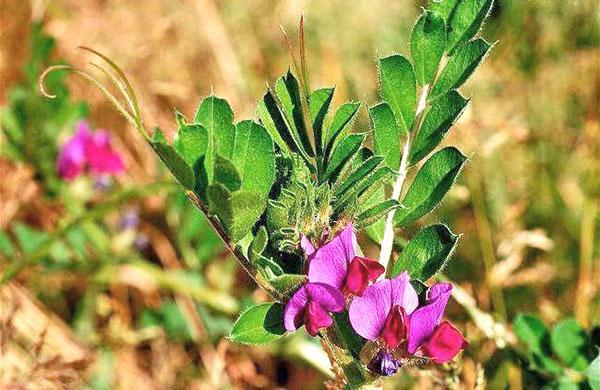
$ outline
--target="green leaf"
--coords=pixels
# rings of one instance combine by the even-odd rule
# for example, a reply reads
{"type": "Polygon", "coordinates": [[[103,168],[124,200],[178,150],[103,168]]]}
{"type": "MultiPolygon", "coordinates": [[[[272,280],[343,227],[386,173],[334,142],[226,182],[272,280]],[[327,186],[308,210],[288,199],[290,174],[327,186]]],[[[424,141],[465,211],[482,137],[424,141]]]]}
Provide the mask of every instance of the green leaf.
{"type": "Polygon", "coordinates": [[[337,198],[342,196],[359,182],[364,179],[367,175],[371,173],[379,166],[383,159],[381,156],[374,156],[369,158],[358,166],[339,186],[334,187],[334,193],[337,198]]]}
{"type": "MultiPolygon", "coordinates": [[[[363,212],[374,206],[386,201],[388,198],[385,192],[385,186],[379,186],[373,193],[370,197],[361,197],[364,199],[360,207],[363,212]]],[[[385,228],[385,218],[381,218],[381,219],[370,225],[366,227],[365,231],[370,239],[377,243],[381,243],[383,236],[385,228]]]]}
{"type": "Polygon", "coordinates": [[[317,156],[322,156],[322,148],[324,139],[323,134],[323,125],[329,109],[333,96],[335,88],[324,88],[313,91],[309,98],[309,108],[315,140],[315,144],[317,149],[317,156]]]}
{"type": "MultiPolygon", "coordinates": [[[[446,22],[450,19],[452,13],[457,3],[462,0],[438,0],[429,2],[429,10],[439,13],[446,22]]],[[[448,23],[445,24],[448,25],[448,23]]]]}
{"type": "Polygon", "coordinates": [[[350,130],[352,121],[353,121],[360,107],[360,103],[345,103],[337,109],[332,121],[327,130],[327,133],[325,137],[326,141],[326,156],[329,156],[333,148],[338,145],[341,140],[343,140],[350,130]]]}
{"type": "Polygon", "coordinates": [[[348,191],[337,200],[334,205],[334,209],[336,212],[340,212],[354,201],[358,200],[359,197],[383,182],[385,178],[391,176],[392,172],[388,166],[383,166],[374,170],[362,179],[348,191]]]}
{"type": "Polygon", "coordinates": [[[224,185],[217,183],[208,187],[208,197],[209,209],[211,213],[218,216],[231,242],[237,243],[249,233],[260,217],[265,208],[266,202],[266,198],[254,192],[242,190],[234,192],[230,192],[224,185]]]}
{"type": "Polygon", "coordinates": [[[20,248],[23,253],[27,255],[34,252],[50,241],[48,233],[30,227],[24,224],[20,223],[15,223],[12,228],[16,241],[20,248]]]}
{"type": "Polygon", "coordinates": [[[359,150],[366,137],[366,134],[350,134],[339,142],[340,143],[336,146],[327,162],[327,165],[323,180],[335,181],[335,180],[344,167],[359,150]]]}
{"type": "Polygon", "coordinates": [[[220,155],[217,155],[214,167],[214,182],[223,184],[228,190],[232,192],[240,189],[241,185],[241,180],[240,175],[237,170],[234,164],[231,160],[220,155]]]}
{"type": "Polygon", "coordinates": [[[235,132],[235,128],[233,124],[233,112],[226,100],[217,97],[213,95],[204,99],[198,108],[194,120],[205,128],[208,134],[208,141],[206,151],[206,155],[204,163],[207,174],[209,184],[213,184],[214,170],[214,165],[217,153],[226,158],[231,158],[233,150],[235,132]]]}
{"type": "Polygon", "coordinates": [[[413,60],[415,64],[415,73],[417,81],[421,85],[429,84],[432,81],[444,52],[446,41],[446,31],[444,19],[437,13],[425,11],[419,19],[412,30],[410,47],[413,60]]]}
{"type": "Polygon", "coordinates": [[[277,145],[287,154],[289,154],[291,150],[298,154],[299,152],[298,146],[293,138],[280,110],[275,100],[271,91],[267,91],[262,100],[258,102],[257,110],[257,114],[261,122],[277,145]]]}
{"type": "Polygon", "coordinates": [[[443,198],[453,184],[466,159],[459,150],[453,147],[447,147],[437,152],[425,163],[417,174],[401,203],[407,208],[397,210],[395,217],[396,226],[400,227],[405,226],[415,221],[432,210],[443,198]]]}
{"type": "Polygon", "coordinates": [[[373,125],[373,133],[375,154],[384,156],[386,164],[391,168],[395,170],[399,168],[401,158],[400,135],[400,128],[395,120],[393,112],[387,103],[380,103],[369,110],[370,115],[373,125]]]}
{"type": "Polygon", "coordinates": [[[314,156],[314,151],[311,145],[305,122],[302,108],[302,104],[298,81],[289,70],[286,75],[278,79],[275,85],[275,89],[288,124],[292,131],[295,139],[299,141],[298,144],[302,146],[302,150],[309,156],[314,156]]]}
{"type": "Polygon", "coordinates": [[[410,161],[412,166],[417,163],[435,149],[440,142],[451,127],[460,116],[468,104],[468,100],[464,98],[455,90],[451,90],[436,100],[426,114],[421,127],[412,146],[410,161]]]}
{"type": "Polygon", "coordinates": [[[176,115],[178,123],[178,131],[173,142],[173,146],[181,155],[190,167],[195,168],[198,161],[205,156],[208,144],[208,133],[204,127],[197,123],[188,124],[181,113],[177,112],[176,115]]]}
{"type": "Polygon", "coordinates": [[[549,336],[549,332],[545,324],[537,316],[526,314],[518,314],[513,321],[513,327],[515,334],[520,341],[526,345],[527,345],[529,350],[543,356],[546,355],[547,349],[547,340],[549,336]]]}
{"type": "Polygon", "coordinates": [[[2,254],[7,257],[11,257],[14,256],[15,250],[10,238],[6,232],[2,231],[0,231],[0,254],[2,254]]]}
{"type": "Polygon", "coordinates": [[[462,45],[468,41],[477,34],[492,6],[493,0],[471,0],[467,1],[459,1],[452,13],[448,25],[448,34],[447,51],[451,54],[462,45]]]}
{"type": "Polygon", "coordinates": [[[588,378],[588,382],[592,390],[600,390],[600,352],[596,357],[591,363],[588,368],[586,372],[588,378]]]}
{"type": "Polygon", "coordinates": [[[356,229],[362,229],[371,225],[382,219],[391,211],[399,207],[400,207],[400,203],[392,198],[381,203],[377,204],[362,212],[356,217],[356,221],[355,225],[356,229]]]}
{"type": "Polygon", "coordinates": [[[389,105],[395,116],[398,125],[404,133],[408,133],[411,129],[414,121],[416,105],[416,82],[415,77],[411,63],[405,57],[398,55],[394,55],[380,60],[379,67],[379,73],[381,88],[381,94],[384,99],[389,105]]]}
{"type": "Polygon", "coordinates": [[[418,232],[403,250],[394,264],[389,277],[392,278],[398,275],[404,271],[408,271],[411,277],[424,281],[429,279],[443,268],[447,260],[454,250],[458,242],[459,236],[452,233],[448,227],[442,224],[436,224],[427,227],[418,232]]]}
{"type": "Polygon", "coordinates": [[[249,247],[248,256],[249,259],[254,262],[258,257],[260,255],[264,252],[268,243],[268,234],[266,229],[263,225],[258,229],[257,233],[249,247]]]}
{"type": "Polygon", "coordinates": [[[278,339],[285,334],[285,329],[283,325],[283,305],[275,303],[265,303],[250,308],[241,314],[234,324],[231,333],[229,337],[232,341],[245,344],[256,345],[264,344],[278,339]]]}
{"type": "Polygon", "coordinates": [[[150,144],[154,150],[167,167],[183,187],[188,190],[194,190],[195,176],[193,170],[186,162],[182,156],[170,145],[162,141],[150,141],[150,144]]]}
{"type": "Polygon", "coordinates": [[[250,120],[246,120],[239,123],[236,128],[234,145],[233,150],[233,160],[238,170],[241,180],[241,188],[244,190],[255,191],[267,197],[275,179],[275,155],[273,142],[266,129],[262,126],[250,120]]]}
{"type": "Polygon", "coordinates": [[[445,93],[449,90],[458,88],[463,84],[474,71],[489,51],[491,45],[482,39],[476,39],[463,46],[451,57],[441,73],[433,88],[428,100],[431,101],[445,93]]]}
{"type": "Polygon", "coordinates": [[[307,275],[291,274],[282,274],[282,275],[271,278],[269,282],[273,288],[287,297],[291,297],[300,287],[308,281],[307,275]]]}
{"type": "Polygon", "coordinates": [[[550,338],[552,349],[561,360],[568,366],[580,371],[585,371],[588,365],[586,354],[588,346],[588,338],[584,329],[573,319],[567,319],[554,327],[551,333],[550,338]]]}

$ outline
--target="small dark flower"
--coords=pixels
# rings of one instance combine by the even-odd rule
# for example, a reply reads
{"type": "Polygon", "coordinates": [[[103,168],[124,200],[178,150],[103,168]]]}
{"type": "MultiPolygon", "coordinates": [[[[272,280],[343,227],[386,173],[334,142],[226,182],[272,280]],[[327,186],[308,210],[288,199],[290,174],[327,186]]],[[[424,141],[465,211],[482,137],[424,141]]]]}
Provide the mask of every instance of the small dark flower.
{"type": "Polygon", "coordinates": [[[369,364],[368,367],[371,371],[384,376],[389,376],[393,375],[397,372],[401,365],[400,361],[396,359],[386,350],[382,349],[375,356],[369,364]]]}

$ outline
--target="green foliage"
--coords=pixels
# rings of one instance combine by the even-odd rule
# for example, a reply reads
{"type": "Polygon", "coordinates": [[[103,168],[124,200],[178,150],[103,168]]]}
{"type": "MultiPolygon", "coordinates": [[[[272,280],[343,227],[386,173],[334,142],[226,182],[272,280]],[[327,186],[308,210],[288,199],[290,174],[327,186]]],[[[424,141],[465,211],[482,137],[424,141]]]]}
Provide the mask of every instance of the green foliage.
{"type": "Polygon", "coordinates": [[[447,24],[448,30],[448,40],[446,49],[451,54],[462,45],[468,41],[477,34],[481,27],[492,6],[493,0],[471,0],[467,1],[458,1],[451,13],[447,24]]]}
{"type": "Polygon", "coordinates": [[[567,319],[559,323],[551,331],[536,315],[520,314],[513,320],[513,327],[516,335],[520,342],[526,346],[528,364],[525,368],[542,374],[541,384],[548,384],[561,387],[574,387],[587,376],[591,385],[594,380],[590,349],[590,337],[580,325],[573,319],[567,319]],[[567,370],[574,370],[581,373],[581,377],[568,374],[567,370]]]}
{"type": "Polygon", "coordinates": [[[433,12],[425,11],[414,26],[411,36],[411,42],[410,44],[412,57],[415,64],[415,73],[417,81],[421,86],[430,83],[433,79],[442,57],[443,56],[446,43],[446,31],[444,19],[438,14],[433,12]]]}
{"type": "Polygon", "coordinates": [[[394,264],[389,275],[390,278],[397,276],[403,271],[407,271],[414,278],[425,281],[434,276],[437,272],[441,271],[454,250],[458,242],[459,236],[452,233],[447,226],[440,224],[435,224],[427,227],[418,232],[412,239],[404,249],[394,264]]]}
{"type": "Polygon", "coordinates": [[[172,146],[165,142],[161,141],[150,141],[153,149],[173,174],[175,177],[184,188],[189,190],[194,188],[195,180],[195,175],[191,168],[184,159],[172,146]]]}
{"type": "Polygon", "coordinates": [[[231,192],[223,184],[217,183],[208,187],[208,202],[210,212],[218,217],[232,242],[238,242],[249,233],[261,215],[265,207],[265,198],[254,192],[242,190],[231,192]]]}
{"type": "Polygon", "coordinates": [[[433,100],[450,90],[460,87],[471,75],[482,61],[492,46],[483,39],[479,38],[469,42],[458,50],[449,60],[447,64],[442,71],[428,99],[433,100]]]}
{"type": "Polygon", "coordinates": [[[281,337],[285,332],[283,325],[283,305],[275,303],[265,303],[250,308],[241,314],[234,324],[229,337],[232,341],[245,344],[256,345],[264,344],[275,340],[281,337]]]}
{"type": "Polygon", "coordinates": [[[432,106],[427,112],[425,116],[420,130],[416,137],[412,147],[410,160],[411,164],[415,164],[430,153],[442,140],[445,135],[454,123],[460,116],[466,107],[468,100],[463,98],[457,91],[453,90],[442,96],[434,102],[432,106]]]}
{"type": "Polygon", "coordinates": [[[406,208],[400,209],[396,212],[395,219],[396,226],[405,226],[415,221],[429,212],[436,207],[446,194],[453,184],[467,158],[454,147],[447,147],[437,152],[429,158],[421,168],[409,188],[401,203],[406,208]]]}
{"type": "Polygon", "coordinates": [[[390,107],[402,132],[406,134],[411,130],[415,116],[416,102],[416,83],[412,65],[409,60],[402,56],[398,55],[394,55],[380,60],[379,65],[379,74],[381,89],[381,95],[390,107]]]}
{"type": "Polygon", "coordinates": [[[554,327],[551,333],[550,338],[552,349],[564,364],[579,371],[585,371],[588,365],[588,360],[586,356],[589,347],[588,342],[588,337],[584,329],[573,319],[567,319],[554,327]]]}
{"type": "Polygon", "coordinates": [[[391,168],[395,170],[399,167],[401,158],[400,135],[400,129],[388,104],[384,102],[372,107],[369,111],[373,126],[374,152],[379,155],[384,156],[386,164],[391,168]]]}

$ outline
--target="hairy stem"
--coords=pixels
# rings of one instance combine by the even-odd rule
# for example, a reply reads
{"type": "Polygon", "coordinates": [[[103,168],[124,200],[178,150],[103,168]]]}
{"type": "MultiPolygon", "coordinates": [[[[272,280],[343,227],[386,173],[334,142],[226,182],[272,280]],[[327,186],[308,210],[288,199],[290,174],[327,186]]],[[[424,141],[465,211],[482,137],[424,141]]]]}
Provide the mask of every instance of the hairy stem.
{"type": "Polygon", "coordinates": [[[269,285],[264,283],[260,279],[256,277],[253,266],[248,259],[237,245],[230,243],[229,237],[222,227],[218,220],[208,212],[208,210],[195,193],[191,191],[187,191],[186,193],[189,199],[203,214],[221,239],[225,246],[234,256],[247,273],[254,281],[257,285],[267,292],[272,298],[279,302],[284,301],[284,297],[269,285]]]}
{"type": "MultiPolygon", "coordinates": [[[[408,170],[408,162],[410,153],[411,141],[411,137],[417,134],[421,126],[426,106],[430,85],[426,84],[422,89],[417,108],[415,120],[412,131],[406,136],[406,140],[402,152],[402,156],[398,176],[394,184],[391,199],[399,200],[408,170]]],[[[379,261],[388,271],[388,264],[392,253],[394,236],[394,218],[396,209],[392,209],[387,215],[386,220],[383,240],[382,241],[379,261]]],[[[383,278],[382,274],[379,278],[383,278]]]]}

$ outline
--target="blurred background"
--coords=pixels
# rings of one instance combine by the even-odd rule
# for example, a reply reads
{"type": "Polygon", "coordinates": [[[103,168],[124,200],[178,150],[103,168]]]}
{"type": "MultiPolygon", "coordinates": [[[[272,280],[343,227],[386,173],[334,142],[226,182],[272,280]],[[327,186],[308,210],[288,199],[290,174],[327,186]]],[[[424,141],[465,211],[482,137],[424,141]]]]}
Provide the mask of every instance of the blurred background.
{"type": "MultiPolygon", "coordinates": [[[[332,372],[318,342],[300,332],[269,347],[235,346],[225,338],[238,312],[266,298],[231,258],[203,218],[190,204],[149,148],[101,94],[87,82],[60,72],[52,74],[46,86],[59,97],[51,101],[40,96],[36,78],[47,65],[65,61],[89,69],[90,56],[76,47],[86,45],[107,55],[124,70],[137,93],[147,127],[159,126],[169,136],[174,133],[174,108],[191,117],[201,99],[212,92],[230,101],[238,120],[255,116],[255,104],[269,84],[286,71],[291,61],[283,41],[280,25],[295,39],[300,15],[305,15],[308,64],[313,88],[336,85],[335,104],[355,99],[372,105],[377,102],[376,57],[397,52],[407,54],[410,31],[424,1],[344,0],[318,1],[234,0],[58,0],[48,1],[0,0],[0,98],[2,131],[0,161],[0,383],[9,388],[277,388],[320,388],[332,372]],[[54,170],[59,149],[82,119],[110,133],[113,147],[124,157],[126,172],[111,178],[80,177],[73,181],[62,180],[54,170]]],[[[450,195],[428,221],[441,220],[462,236],[456,255],[444,273],[460,287],[450,306],[449,317],[463,329],[472,345],[460,361],[436,371],[408,371],[388,383],[389,387],[451,386],[503,388],[529,387],[510,323],[518,312],[534,313],[550,326],[572,316],[588,331],[600,324],[599,204],[600,190],[600,138],[598,121],[600,88],[600,14],[597,0],[543,1],[499,0],[482,34],[488,41],[497,42],[493,52],[463,90],[472,103],[444,142],[456,145],[471,158],[450,195]]],[[[355,129],[368,129],[367,106],[363,104],[355,129]]]]}

